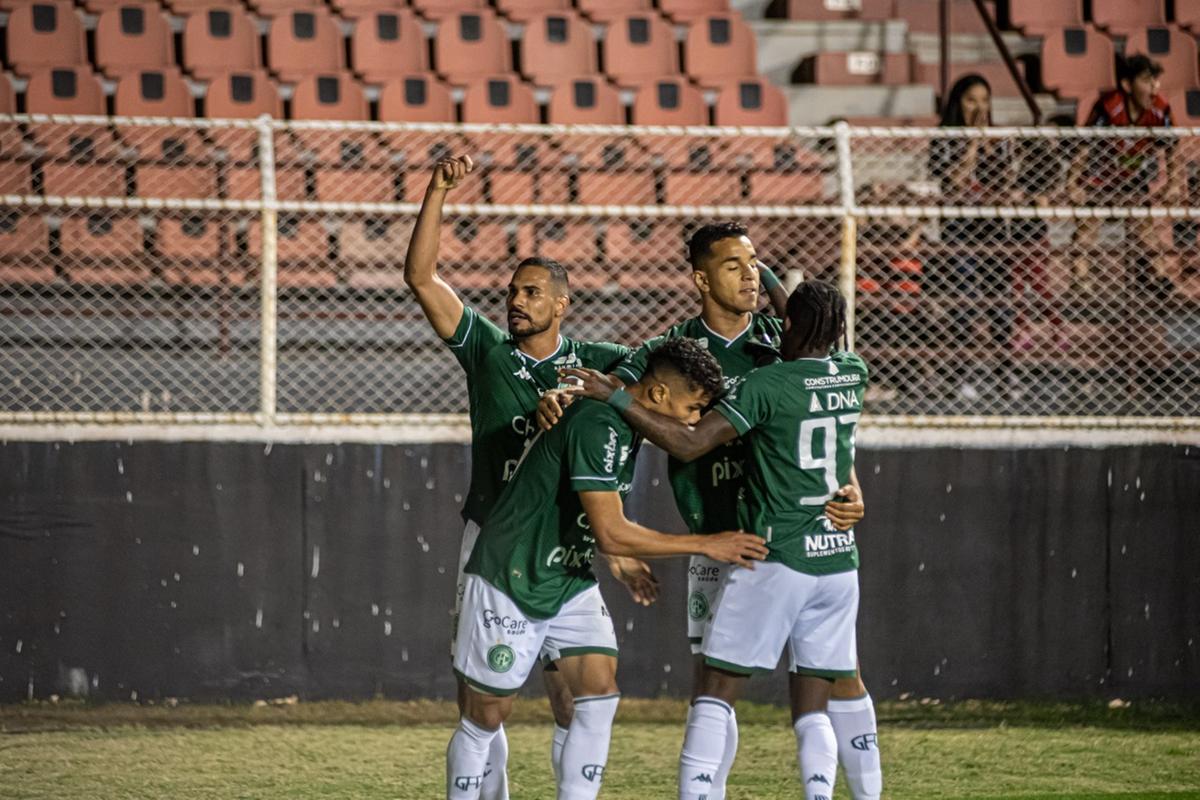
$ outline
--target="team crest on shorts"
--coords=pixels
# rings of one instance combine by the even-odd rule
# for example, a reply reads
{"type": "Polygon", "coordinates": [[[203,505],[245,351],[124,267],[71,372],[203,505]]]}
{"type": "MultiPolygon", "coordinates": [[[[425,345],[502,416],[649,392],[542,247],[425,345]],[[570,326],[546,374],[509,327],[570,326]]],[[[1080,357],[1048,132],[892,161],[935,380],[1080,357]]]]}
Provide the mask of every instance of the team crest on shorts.
{"type": "Polygon", "coordinates": [[[515,654],[511,647],[504,644],[499,644],[490,648],[487,654],[487,662],[489,667],[493,672],[500,673],[504,673],[510,670],[515,661],[515,654]]]}
{"type": "Polygon", "coordinates": [[[690,617],[695,620],[705,619],[709,613],[709,604],[705,595],[699,591],[693,591],[689,597],[688,602],[688,612],[690,617]]]}

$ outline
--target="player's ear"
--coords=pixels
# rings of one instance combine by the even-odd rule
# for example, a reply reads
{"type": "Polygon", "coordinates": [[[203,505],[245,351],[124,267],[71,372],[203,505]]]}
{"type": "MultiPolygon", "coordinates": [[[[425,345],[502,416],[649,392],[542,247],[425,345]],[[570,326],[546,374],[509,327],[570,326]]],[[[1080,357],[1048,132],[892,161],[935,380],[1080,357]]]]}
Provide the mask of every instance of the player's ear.
{"type": "Polygon", "coordinates": [[[693,282],[697,289],[703,294],[709,292],[709,284],[707,275],[703,270],[697,269],[693,271],[693,282]]]}
{"type": "Polygon", "coordinates": [[[668,386],[665,383],[659,382],[653,385],[650,389],[649,394],[651,401],[656,405],[664,405],[669,399],[670,391],[668,386]]]}
{"type": "Polygon", "coordinates": [[[570,304],[570,299],[568,295],[565,294],[561,294],[555,298],[555,314],[558,318],[564,316],[566,311],[570,304]]]}

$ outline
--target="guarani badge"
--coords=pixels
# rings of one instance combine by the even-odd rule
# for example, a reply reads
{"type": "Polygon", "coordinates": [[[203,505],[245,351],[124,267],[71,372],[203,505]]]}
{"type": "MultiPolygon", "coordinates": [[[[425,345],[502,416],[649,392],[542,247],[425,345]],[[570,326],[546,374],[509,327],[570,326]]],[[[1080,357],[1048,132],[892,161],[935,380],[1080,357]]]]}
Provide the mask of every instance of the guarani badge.
{"type": "Polygon", "coordinates": [[[487,654],[487,662],[489,667],[493,672],[504,673],[510,670],[515,661],[515,654],[511,647],[503,644],[499,644],[490,648],[487,654]]]}

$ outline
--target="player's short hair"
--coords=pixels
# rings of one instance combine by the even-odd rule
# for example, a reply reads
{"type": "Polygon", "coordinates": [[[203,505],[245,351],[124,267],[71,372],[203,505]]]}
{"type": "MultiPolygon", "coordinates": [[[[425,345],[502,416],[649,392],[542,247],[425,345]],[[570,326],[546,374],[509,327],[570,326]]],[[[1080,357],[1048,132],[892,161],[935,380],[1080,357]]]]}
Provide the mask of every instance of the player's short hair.
{"type": "Polygon", "coordinates": [[[725,239],[748,236],[748,229],[744,224],[732,221],[707,224],[696,230],[687,243],[688,251],[688,260],[694,270],[698,270],[700,261],[710,253],[713,245],[717,242],[725,239]]]}
{"type": "Polygon", "coordinates": [[[841,338],[845,347],[846,321],[846,302],[835,286],[822,281],[806,281],[797,286],[788,299],[785,311],[795,335],[799,337],[798,348],[802,351],[830,351],[841,338]]]}
{"type": "Polygon", "coordinates": [[[1117,68],[1118,81],[1127,80],[1131,82],[1141,75],[1148,72],[1155,78],[1163,74],[1164,69],[1160,62],[1154,60],[1144,54],[1134,54],[1127,57],[1118,59],[1117,68]]]}
{"type": "Polygon", "coordinates": [[[568,271],[564,265],[554,259],[538,256],[532,256],[524,259],[518,264],[514,272],[528,266],[534,266],[544,268],[550,275],[552,284],[563,296],[569,296],[570,289],[568,271]]]}
{"type": "Polygon", "coordinates": [[[682,337],[668,339],[653,349],[649,354],[644,374],[662,377],[662,370],[672,370],[687,380],[691,385],[701,389],[710,398],[719,397],[723,391],[724,385],[721,367],[715,357],[695,339],[682,337]]]}

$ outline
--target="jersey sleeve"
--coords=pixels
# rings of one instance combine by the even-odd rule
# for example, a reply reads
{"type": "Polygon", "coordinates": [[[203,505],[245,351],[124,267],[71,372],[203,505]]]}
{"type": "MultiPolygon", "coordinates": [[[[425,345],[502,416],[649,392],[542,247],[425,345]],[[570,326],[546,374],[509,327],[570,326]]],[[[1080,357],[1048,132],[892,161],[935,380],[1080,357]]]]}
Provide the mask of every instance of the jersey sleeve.
{"type": "Polygon", "coordinates": [[[605,342],[591,342],[585,352],[583,362],[583,366],[607,373],[612,372],[629,357],[631,351],[629,347],[615,343],[605,342]]]}
{"type": "Polygon", "coordinates": [[[464,311],[454,334],[444,340],[462,367],[469,372],[479,363],[490,348],[504,341],[507,337],[497,326],[472,308],[464,306],[464,311]]]}
{"type": "Polygon", "coordinates": [[[628,385],[635,383],[642,377],[648,362],[649,353],[662,341],[663,337],[656,337],[649,340],[635,350],[629,353],[613,370],[614,374],[628,385]]]}
{"type": "Polygon", "coordinates": [[[605,407],[601,405],[595,410],[587,407],[567,421],[566,440],[566,462],[571,489],[575,491],[590,491],[617,492],[620,484],[619,477],[631,451],[632,437],[628,427],[620,423],[611,415],[604,413],[605,407]]]}
{"type": "Polygon", "coordinates": [[[731,390],[729,394],[720,400],[714,409],[728,420],[740,437],[770,418],[772,411],[770,400],[769,384],[764,373],[759,370],[752,370],[741,384],[731,390]]]}

